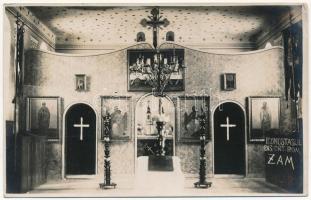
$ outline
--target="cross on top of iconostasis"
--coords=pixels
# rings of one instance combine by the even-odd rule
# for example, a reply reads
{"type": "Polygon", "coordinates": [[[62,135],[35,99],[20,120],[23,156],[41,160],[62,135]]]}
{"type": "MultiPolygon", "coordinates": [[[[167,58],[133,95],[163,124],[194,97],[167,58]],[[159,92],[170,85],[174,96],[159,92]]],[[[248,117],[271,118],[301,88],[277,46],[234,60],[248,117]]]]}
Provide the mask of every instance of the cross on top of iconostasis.
{"type": "Polygon", "coordinates": [[[153,16],[148,16],[148,17],[150,20],[145,19],[145,18],[141,20],[141,25],[144,27],[148,26],[152,28],[153,32],[153,44],[154,48],[157,48],[158,40],[158,29],[162,27],[160,26],[164,26],[165,27],[169,25],[169,21],[165,18],[162,20],[161,21],[162,16],[159,15],[159,8],[153,8],[151,12],[151,15],[153,16]]]}

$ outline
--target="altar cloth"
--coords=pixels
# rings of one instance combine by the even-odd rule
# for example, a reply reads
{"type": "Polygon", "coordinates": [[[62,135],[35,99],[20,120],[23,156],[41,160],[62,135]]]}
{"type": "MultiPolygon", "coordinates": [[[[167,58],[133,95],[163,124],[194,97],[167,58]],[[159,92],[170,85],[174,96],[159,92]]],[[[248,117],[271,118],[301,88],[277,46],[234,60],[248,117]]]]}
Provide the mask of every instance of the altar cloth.
{"type": "Polygon", "coordinates": [[[149,156],[148,161],[148,171],[173,171],[173,157],[171,156],[149,156]]]}

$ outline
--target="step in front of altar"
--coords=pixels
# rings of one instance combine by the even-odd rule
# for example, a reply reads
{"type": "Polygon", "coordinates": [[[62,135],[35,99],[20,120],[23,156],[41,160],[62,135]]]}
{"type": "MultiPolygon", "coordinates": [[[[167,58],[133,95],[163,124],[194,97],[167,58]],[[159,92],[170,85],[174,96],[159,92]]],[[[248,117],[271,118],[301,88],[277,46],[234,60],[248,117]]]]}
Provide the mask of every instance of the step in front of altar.
{"type": "Polygon", "coordinates": [[[154,192],[172,192],[172,193],[184,190],[184,175],[181,170],[180,161],[179,157],[173,156],[165,156],[165,158],[159,159],[155,157],[142,156],[137,158],[137,166],[135,176],[135,188],[147,190],[151,193],[154,192]]]}

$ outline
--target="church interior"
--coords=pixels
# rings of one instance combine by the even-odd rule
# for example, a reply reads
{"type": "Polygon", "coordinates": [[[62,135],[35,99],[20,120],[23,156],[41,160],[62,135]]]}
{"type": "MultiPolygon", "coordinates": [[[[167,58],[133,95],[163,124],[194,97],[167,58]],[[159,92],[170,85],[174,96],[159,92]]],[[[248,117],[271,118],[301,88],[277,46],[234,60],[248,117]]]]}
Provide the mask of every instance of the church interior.
{"type": "Polygon", "coordinates": [[[78,4],[74,5],[5,5],[4,16],[4,58],[3,62],[5,153],[5,195],[27,197],[63,196],[84,197],[148,196],[226,196],[305,195],[306,176],[305,135],[304,118],[306,75],[303,71],[306,67],[304,37],[306,33],[305,5],[202,5],[119,6],[78,4]]]}

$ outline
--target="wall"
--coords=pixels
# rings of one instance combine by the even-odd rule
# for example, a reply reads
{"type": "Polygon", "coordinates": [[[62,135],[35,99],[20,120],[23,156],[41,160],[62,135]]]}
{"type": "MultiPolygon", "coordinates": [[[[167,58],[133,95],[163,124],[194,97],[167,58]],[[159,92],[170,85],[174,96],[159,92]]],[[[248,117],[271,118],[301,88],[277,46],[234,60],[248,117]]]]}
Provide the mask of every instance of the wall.
{"type": "MultiPolygon", "coordinates": [[[[16,186],[16,175],[18,174],[14,166],[15,161],[18,159],[15,153],[16,147],[15,143],[16,135],[13,135],[14,113],[14,106],[13,101],[15,94],[15,71],[16,31],[16,19],[14,15],[7,9],[5,9],[4,16],[3,27],[4,35],[3,62],[3,72],[4,100],[4,111],[3,115],[6,122],[7,139],[5,144],[7,153],[7,157],[6,161],[7,165],[7,169],[6,173],[8,180],[12,182],[12,185],[8,181],[6,186],[8,190],[7,191],[13,190],[16,186]],[[9,123],[12,126],[8,126],[9,123]]],[[[31,49],[43,49],[51,51],[55,50],[47,44],[44,40],[39,37],[38,33],[34,32],[29,28],[26,22],[24,36],[24,51],[31,49]]],[[[22,106],[18,109],[18,113],[25,114],[25,109],[24,105],[20,105],[22,106]]],[[[25,118],[22,119],[23,126],[20,130],[23,131],[25,126],[25,118]]]]}
{"type": "MultiPolygon", "coordinates": [[[[4,88],[8,88],[4,94],[5,104],[6,107],[5,120],[14,120],[14,115],[13,117],[14,109],[14,104],[12,103],[15,93],[15,54],[16,48],[15,50],[16,40],[16,19],[14,15],[9,11],[5,10],[4,25],[4,56],[3,64],[4,68],[4,88]]],[[[26,51],[29,49],[44,49],[49,51],[53,51],[55,50],[51,47],[44,41],[34,32],[25,25],[24,42],[24,50],[26,51]],[[37,41],[35,46],[34,41],[37,41]]]]}
{"type": "Polygon", "coordinates": [[[4,52],[3,61],[3,74],[6,74],[3,78],[3,84],[4,88],[7,88],[7,90],[4,94],[4,104],[6,107],[6,111],[4,115],[5,120],[11,120],[11,122],[14,118],[13,114],[14,110],[14,104],[12,104],[12,100],[13,100],[15,94],[14,91],[15,90],[14,83],[15,78],[14,75],[14,48],[14,38],[13,25],[12,21],[7,14],[4,17],[4,27],[3,25],[4,36],[3,45],[3,54],[4,52]]]}
{"type": "MultiPolygon", "coordinates": [[[[127,50],[122,50],[102,55],[84,56],[59,54],[34,50],[29,50],[26,55],[25,93],[30,96],[59,96],[63,98],[64,108],[68,108],[71,104],[79,102],[87,102],[94,108],[96,112],[100,114],[100,95],[127,95],[132,96],[134,105],[145,92],[127,92],[127,50]],[[75,92],[75,74],[81,73],[91,77],[90,91],[83,93],[75,92]]],[[[168,92],[170,98],[186,94],[190,95],[211,90],[211,110],[215,109],[220,101],[231,100],[239,103],[246,110],[246,97],[251,96],[284,95],[283,49],[278,47],[252,52],[230,54],[211,54],[185,48],[185,63],[187,67],[186,71],[184,92],[168,92]],[[237,73],[237,89],[229,92],[220,91],[220,74],[227,72],[237,73]]],[[[134,137],[132,133],[132,140],[123,142],[116,142],[112,144],[112,171],[116,174],[128,174],[134,172],[134,137]]],[[[182,170],[186,173],[197,173],[199,164],[199,144],[176,142],[176,155],[181,158],[182,170]]],[[[263,145],[247,144],[248,170],[249,176],[264,177],[264,162],[263,145]]],[[[61,141],[49,143],[50,147],[48,159],[55,167],[49,169],[48,178],[61,178],[61,141]]],[[[213,174],[213,140],[206,146],[208,159],[207,174],[213,174]]],[[[286,130],[290,124],[285,102],[282,99],[281,130],[286,130]]],[[[98,171],[101,175],[103,171],[103,143],[98,139],[98,171]]],[[[129,48],[146,48],[150,45],[140,44],[129,48]]],[[[160,48],[172,48],[173,44],[164,44],[160,48]]],[[[100,124],[98,120],[97,133],[99,139],[100,124]]],[[[212,125],[209,130],[212,131],[212,125]]],[[[176,48],[181,46],[175,45],[176,48]]]]}
{"type": "MultiPolygon", "coordinates": [[[[185,45],[185,47],[193,49],[201,50],[202,51],[212,53],[231,53],[246,52],[251,51],[255,49],[255,47],[239,45],[228,44],[226,45],[217,44],[218,46],[214,44],[210,45],[185,45]]],[[[81,46],[79,46],[79,48],[72,47],[74,48],[65,48],[61,49],[55,48],[55,52],[61,53],[72,54],[103,54],[111,52],[113,52],[120,49],[127,48],[128,45],[110,45],[108,46],[100,46],[100,48],[88,48],[81,46]]],[[[140,43],[133,43],[133,45],[138,44],[140,43]]],[[[273,46],[277,46],[276,44],[273,46]]]]}

